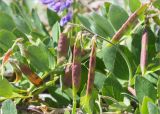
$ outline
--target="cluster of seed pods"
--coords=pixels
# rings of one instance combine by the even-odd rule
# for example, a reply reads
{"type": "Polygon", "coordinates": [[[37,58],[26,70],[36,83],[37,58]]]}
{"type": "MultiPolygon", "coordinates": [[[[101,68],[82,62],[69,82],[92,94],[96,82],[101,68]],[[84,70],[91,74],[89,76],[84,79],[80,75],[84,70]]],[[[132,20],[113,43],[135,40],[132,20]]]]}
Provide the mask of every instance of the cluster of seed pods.
{"type": "MultiPolygon", "coordinates": [[[[83,51],[81,47],[82,32],[79,32],[76,37],[73,48],[72,57],[72,64],[70,64],[66,65],[65,70],[63,81],[63,84],[68,87],[71,87],[72,85],[73,91],[73,97],[76,97],[76,95],[80,87],[81,81],[81,65],[82,53],[83,51]]],[[[91,49],[89,63],[88,77],[86,93],[87,97],[89,95],[91,95],[94,81],[95,70],[96,60],[96,36],[94,36],[91,41],[91,49]]],[[[68,53],[69,47],[68,43],[68,39],[66,35],[67,34],[61,33],[58,44],[58,51],[57,49],[58,57],[58,64],[63,64],[64,62],[64,58],[65,60],[68,53]]]]}

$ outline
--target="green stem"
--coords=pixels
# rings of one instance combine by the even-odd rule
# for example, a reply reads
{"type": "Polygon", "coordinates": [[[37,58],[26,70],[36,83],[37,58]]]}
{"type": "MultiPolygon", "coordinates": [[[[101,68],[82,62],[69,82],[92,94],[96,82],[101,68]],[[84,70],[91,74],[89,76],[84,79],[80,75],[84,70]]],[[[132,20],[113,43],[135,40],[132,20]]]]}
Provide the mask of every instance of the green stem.
{"type": "MultiPolygon", "coordinates": [[[[45,73],[42,77],[43,80],[52,74],[62,74],[63,73],[63,69],[61,68],[56,68],[58,69],[54,69],[49,72],[45,73]]],[[[29,88],[29,90],[27,91],[31,92],[37,87],[33,85],[29,88]]],[[[43,85],[42,84],[42,86],[43,86],[43,85]]]]}
{"type": "Polygon", "coordinates": [[[77,91],[75,87],[74,86],[73,84],[73,91],[72,89],[73,93],[73,101],[72,114],[76,114],[76,102],[77,104],[76,99],[77,91]]]}
{"type": "Polygon", "coordinates": [[[57,81],[59,77],[56,77],[55,79],[46,83],[40,87],[36,90],[32,92],[32,95],[37,95],[45,90],[46,88],[55,84],[55,81],[57,81]]]}

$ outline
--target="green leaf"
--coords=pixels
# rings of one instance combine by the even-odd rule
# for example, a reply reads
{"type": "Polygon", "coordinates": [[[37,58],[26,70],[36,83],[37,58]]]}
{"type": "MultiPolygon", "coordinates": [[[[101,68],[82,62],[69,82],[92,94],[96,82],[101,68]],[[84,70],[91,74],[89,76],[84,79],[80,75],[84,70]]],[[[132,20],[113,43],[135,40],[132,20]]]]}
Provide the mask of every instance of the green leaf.
{"type": "Polygon", "coordinates": [[[47,9],[47,13],[48,21],[51,28],[56,22],[60,20],[60,18],[57,14],[57,13],[49,9],[47,9]]]}
{"type": "Polygon", "coordinates": [[[103,30],[98,24],[99,23],[97,23],[93,20],[90,18],[89,17],[89,16],[78,15],[78,17],[81,23],[88,29],[94,32],[94,33],[104,37],[107,37],[107,35],[103,30]]]}
{"type": "Polygon", "coordinates": [[[49,65],[48,58],[49,54],[47,49],[45,45],[44,44],[40,44],[36,46],[33,45],[28,47],[27,49],[28,53],[28,57],[32,65],[36,68],[41,71],[45,71],[49,69],[49,65]]]}
{"type": "Polygon", "coordinates": [[[109,96],[119,101],[122,101],[123,99],[123,95],[121,94],[123,91],[123,89],[121,85],[116,78],[111,75],[112,76],[107,77],[107,78],[104,83],[102,90],[102,95],[105,96],[109,96]]]}
{"type": "Polygon", "coordinates": [[[2,114],[17,114],[17,111],[16,106],[12,100],[8,99],[9,100],[5,100],[2,104],[2,110],[1,108],[2,114]]]}
{"type": "Polygon", "coordinates": [[[12,92],[13,93],[11,84],[7,81],[9,80],[6,80],[3,76],[3,80],[1,75],[0,77],[0,96],[3,97],[8,97],[8,98],[12,96],[12,92]]]}
{"type": "Polygon", "coordinates": [[[160,9],[160,5],[158,4],[160,4],[160,0],[156,0],[153,2],[153,6],[159,9],[160,9]]]}
{"type": "Polygon", "coordinates": [[[92,17],[94,21],[106,34],[105,38],[107,36],[112,37],[113,36],[115,32],[113,26],[111,24],[105,17],[101,16],[94,12],[94,13],[91,14],[91,19],[92,17]]]}
{"type": "Polygon", "coordinates": [[[87,15],[85,16],[80,14],[79,13],[78,18],[83,25],[87,28],[90,29],[91,23],[88,21],[90,20],[88,16],[87,15]]]}
{"type": "Polygon", "coordinates": [[[160,110],[154,103],[150,102],[148,102],[148,110],[149,114],[160,114],[160,110]]]}
{"type": "Polygon", "coordinates": [[[107,77],[107,76],[99,72],[95,72],[95,75],[94,84],[98,89],[99,90],[101,91],[102,88],[107,77]]]}
{"type": "Polygon", "coordinates": [[[42,34],[42,35],[46,35],[46,33],[44,31],[43,26],[39,17],[36,10],[32,10],[32,14],[33,22],[35,26],[34,31],[36,31],[42,34]]]}
{"type": "Polygon", "coordinates": [[[97,99],[98,95],[98,92],[93,86],[92,91],[93,89],[92,94],[86,95],[86,86],[85,86],[82,91],[81,93],[80,104],[80,105],[82,109],[85,113],[91,114],[96,112],[96,108],[95,101],[97,99]]]}
{"type": "Polygon", "coordinates": [[[149,102],[153,102],[152,99],[148,98],[150,97],[145,96],[143,99],[142,105],[140,106],[140,110],[141,114],[149,114],[148,109],[148,105],[147,107],[148,103],[149,102]]]}
{"type": "Polygon", "coordinates": [[[131,12],[135,12],[141,5],[141,2],[138,0],[129,0],[129,5],[131,12]]]}
{"type": "Polygon", "coordinates": [[[0,48],[4,50],[5,51],[7,51],[10,47],[11,49],[11,47],[16,39],[16,36],[12,33],[6,30],[0,30],[0,48]]]}
{"type": "Polygon", "coordinates": [[[135,82],[135,88],[137,97],[140,103],[142,103],[144,97],[146,96],[150,97],[154,102],[156,99],[156,95],[157,93],[155,88],[151,82],[141,76],[137,76],[135,82]]]}
{"type": "Polygon", "coordinates": [[[53,107],[62,107],[63,105],[63,107],[68,105],[71,101],[69,97],[68,95],[67,97],[67,94],[59,88],[55,87],[56,86],[52,86],[48,88],[49,92],[52,96],[52,97],[56,99],[56,101],[53,101],[52,104],[53,107]]]}
{"type": "Polygon", "coordinates": [[[0,22],[0,30],[3,29],[5,29],[11,31],[15,28],[15,24],[12,18],[8,15],[4,13],[0,12],[0,17],[1,15],[0,22]]]}
{"type": "Polygon", "coordinates": [[[31,31],[31,29],[25,21],[20,15],[18,15],[14,17],[14,20],[16,24],[17,29],[23,32],[24,33],[25,33],[29,34],[31,31]]]}
{"type": "Polygon", "coordinates": [[[56,47],[58,43],[58,41],[60,34],[61,30],[60,32],[60,25],[57,21],[53,26],[52,31],[52,37],[54,45],[54,47],[56,47]]]}
{"type": "Polygon", "coordinates": [[[105,65],[108,71],[109,70],[111,72],[117,77],[121,79],[127,79],[129,78],[129,74],[128,67],[125,60],[124,59],[118,51],[118,48],[120,47],[110,46],[106,46],[103,50],[103,60],[105,65]]]}
{"type": "Polygon", "coordinates": [[[30,62],[33,66],[34,67],[40,71],[42,72],[50,70],[49,69],[49,59],[50,53],[48,49],[46,47],[41,41],[38,46],[34,46],[34,45],[28,47],[27,50],[28,54],[28,58],[30,61],[30,62]]]}
{"type": "Polygon", "coordinates": [[[121,27],[128,18],[129,17],[127,13],[124,9],[119,6],[115,5],[111,5],[110,8],[108,15],[109,18],[112,24],[116,30],[120,30],[118,29],[121,28],[121,27]]]}
{"type": "Polygon", "coordinates": [[[11,16],[13,15],[12,12],[11,8],[4,2],[2,1],[4,0],[0,0],[0,12],[3,12],[11,16]]]}
{"type": "Polygon", "coordinates": [[[109,11],[110,5],[111,7],[111,3],[107,2],[105,2],[103,6],[101,8],[101,12],[104,17],[107,17],[109,11]]]}
{"type": "Polygon", "coordinates": [[[157,90],[158,98],[160,98],[160,77],[158,80],[157,86],[157,90]]]}

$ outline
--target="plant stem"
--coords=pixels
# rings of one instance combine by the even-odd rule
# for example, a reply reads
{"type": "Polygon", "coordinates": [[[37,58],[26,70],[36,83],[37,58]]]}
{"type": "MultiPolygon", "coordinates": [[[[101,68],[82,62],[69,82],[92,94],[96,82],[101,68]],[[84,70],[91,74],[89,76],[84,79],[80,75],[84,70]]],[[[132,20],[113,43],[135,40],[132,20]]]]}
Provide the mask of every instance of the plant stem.
{"type": "Polygon", "coordinates": [[[75,87],[73,86],[72,90],[73,88],[73,101],[72,114],[76,114],[76,105],[77,101],[76,103],[76,97],[77,91],[75,87]]]}

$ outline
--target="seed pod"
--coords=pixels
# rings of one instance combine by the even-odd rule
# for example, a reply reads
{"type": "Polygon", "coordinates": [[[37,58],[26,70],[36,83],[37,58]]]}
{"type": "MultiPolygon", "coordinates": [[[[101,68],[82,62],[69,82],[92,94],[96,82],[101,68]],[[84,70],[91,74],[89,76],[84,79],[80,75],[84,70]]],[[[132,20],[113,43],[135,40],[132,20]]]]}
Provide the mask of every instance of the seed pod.
{"type": "Polygon", "coordinates": [[[80,43],[81,37],[81,32],[79,32],[76,39],[74,46],[73,56],[72,71],[72,83],[73,87],[74,87],[78,90],[80,86],[81,78],[81,47],[80,43]]]}
{"type": "Polygon", "coordinates": [[[148,35],[147,30],[144,30],[144,32],[142,36],[141,45],[141,53],[140,62],[140,66],[142,74],[143,76],[144,74],[146,69],[147,63],[147,58],[148,54],[147,56],[148,44],[148,35]]]}
{"type": "Polygon", "coordinates": [[[65,69],[65,72],[63,82],[66,87],[71,87],[72,85],[72,65],[67,65],[65,69]]]}
{"type": "Polygon", "coordinates": [[[20,64],[19,66],[24,75],[28,76],[27,77],[31,82],[32,83],[36,86],[40,86],[43,82],[43,80],[29,68],[29,66],[24,64],[20,64]]]}
{"type": "Polygon", "coordinates": [[[96,37],[95,35],[92,39],[92,46],[90,56],[89,65],[88,78],[87,85],[87,89],[86,94],[89,95],[91,94],[94,81],[95,70],[96,60],[96,37]]]}
{"type": "Polygon", "coordinates": [[[145,4],[144,4],[132,14],[122,26],[113,37],[111,41],[113,42],[111,43],[115,43],[119,41],[129,27],[136,21],[138,16],[142,14],[146,9],[148,7],[148,3],[147,3],[145,4]]]}
{"type": "Polygon", "coordinates": [[[9,59],[12,54],[13,53],[11,47],[5,54],[2,61],[2,64],[5,64],[9,59]]]}
{"type": "Polygon", "coordinates": [[[58,43],[57,54],[57,62],[58,64],[62,64],[65,60],[68,52],[69,44],[67,36],[65,33],[61,33],[60,36],[58,43]]]}

